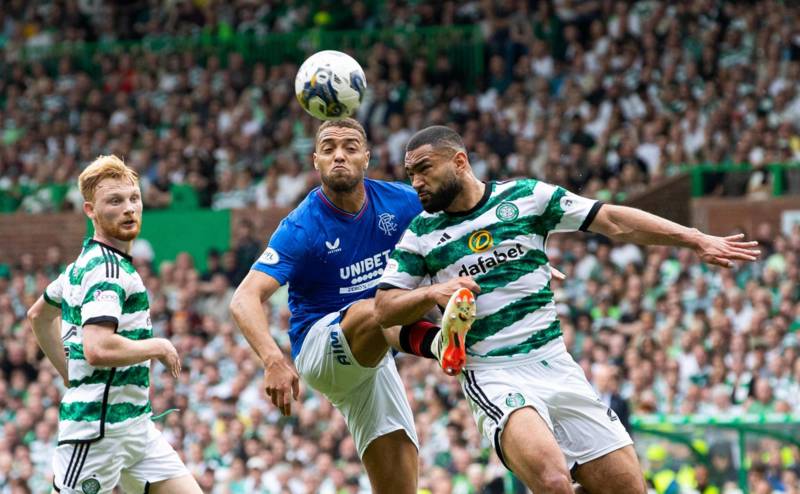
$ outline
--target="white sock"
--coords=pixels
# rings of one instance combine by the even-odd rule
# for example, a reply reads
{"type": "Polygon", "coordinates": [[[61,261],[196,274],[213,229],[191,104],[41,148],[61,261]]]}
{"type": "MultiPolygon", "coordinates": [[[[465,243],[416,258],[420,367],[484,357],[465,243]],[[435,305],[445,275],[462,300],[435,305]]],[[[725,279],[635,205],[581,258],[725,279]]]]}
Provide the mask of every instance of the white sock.
{"type": "Polygon", "coordinates": [[[440,329],[435,336],[431,343],[430,349],[437,359],[437,360],[441,360],[442,334],[443,329],[440,329]]]}

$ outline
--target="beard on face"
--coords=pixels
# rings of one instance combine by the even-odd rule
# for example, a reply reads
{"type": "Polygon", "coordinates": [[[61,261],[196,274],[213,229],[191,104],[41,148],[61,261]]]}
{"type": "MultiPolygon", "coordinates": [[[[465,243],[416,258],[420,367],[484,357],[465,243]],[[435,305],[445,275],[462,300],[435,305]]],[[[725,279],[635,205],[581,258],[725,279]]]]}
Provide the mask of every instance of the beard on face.
{"type": "Polygon", "coordinates": [[[426,200],[420,199],[424,210],[429,213],[433,213],[445,210],[461,192],[463,188],[462,184],[458,179],[454,173],[445,179],[437,192],[430,192],[426,200]]]}
{"type": "Polygon", "coordinates": [[[355,189],[364,178],[364,174],[363,170],[359,173],[355,173],[355,175],[341,175],[333,176],[320,173],[320,177],[323,184],[336,193],[348,193],[355,189]]]}
{"type": "Polygon", "coordinates": [[[118,240],[125,241],[130,241],[135,239],[141,231],[141,221],[137,219],[135,229],[123,229],[121,223],[128,220],[124,219],[116,221],[106,220],[99,216],[97,216],[99,225],[98,225],[105,234],[118,240]]]}

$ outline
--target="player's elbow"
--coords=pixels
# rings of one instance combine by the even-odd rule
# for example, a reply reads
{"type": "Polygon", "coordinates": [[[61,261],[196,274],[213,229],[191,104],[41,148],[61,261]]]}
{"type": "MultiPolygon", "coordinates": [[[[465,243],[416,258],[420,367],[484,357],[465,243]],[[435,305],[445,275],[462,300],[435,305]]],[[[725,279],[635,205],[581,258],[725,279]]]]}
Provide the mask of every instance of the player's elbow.
{"type": "Polygon", "coordinates": [[[630,234],[630,229],[625,227],[625,221],[626,216],[624,208],[614,205],[604,205],[598,212],[594,220],[590,226],[589,230],[595,233],[598,233],[610,238],[618,240],[624,240],[625,235],[630,234]]]}
{"type": "Polygon", "coordinates": [[[116,345],[113,339],[113,333],[105,329],[99,329],[95,327],[84,326],[83,339],[83,354],[84,358],[88,364],[94,367],[111,367],[116,354],[118,355],[124,350],[116,345]]]}
{"type": "Polygon", "coordinates": [[[107,360],[106,353],[100,345],[90,344],[84,341],[84,346],[83,350],[85,359],[88,364],[93,367],[102,367],[107,360]]]}
{"type": "Polygon", "coordinates": [[[35,304],[28,309],[27,314],[27,318],[33,328],[36,323],[41,316],[41,309],[35,304]]]}
{"type": "Polygon", "coordinates": [[[36,302],[31,305],[26,314],[27,318],[32,325],[37,322],[43,317],[45,305],[41,296],[36,302]]]}
{"type": "Polygon", "coordinates": [[[34,332],[38,332],[43,330],[46,327],[45,324],[47,320],[43,308],[37,304],[34,304],[27,312],[26,316],[29,323],[34,332]]]}
{"type": "Polygon", "coordinates": [[[239,321],[244,313],[246,304],[245,301],[247,297],[247,291],[240,286],[235,292],[231,299],[230,303],[228,308],[231,315],[235,321],[239,321]]]}

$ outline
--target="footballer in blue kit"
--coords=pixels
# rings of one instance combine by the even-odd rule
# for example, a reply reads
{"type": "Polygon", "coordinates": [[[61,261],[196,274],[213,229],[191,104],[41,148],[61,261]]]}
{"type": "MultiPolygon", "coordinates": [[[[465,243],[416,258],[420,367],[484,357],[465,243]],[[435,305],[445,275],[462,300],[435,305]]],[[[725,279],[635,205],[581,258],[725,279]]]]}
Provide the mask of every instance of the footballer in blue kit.
{"type": "Polygon", "coordinates": [[[422,209],[415,192],[409,185],[364,179],[366,196],[360,210],[352,213],[338,208],[326,195],[321,187],[310,192],[303,202],[282,221],[270,239],[268,247],[252,268],[265,273],[281,284],[289,283],[290,335],[293,359],[298,357],[307,333],[312,324],[328,314],[339,310],[358,300],[375,297],[377,286],[390,254],[410,222],[422,209]]]}
{"type": "Polygon", "coordinates": [[[299,378],[328,398],[343,414],[375,493],[416,494],[418,471],[418,442],[410,406],[387,341],[414,354],[436,359],[431,349],[441,345],[443,332],[429,323],[383,329],[375,319],[374,296],[389,255],[412,219],[422,210],[415,191],[407,185],[364,179],[369,160],[365,130],[356,120],[325,121],[318,130],[315,142],[314,165],[319,172],[322,184],[282,221],[265,250],[237,289],[231,303],[231,315],[264,365],[265,392],[285,416],[291,413],[291,402],[299,395],[299,378]],[[289,284],[291,359],[287,358],[271,336],[263,304],[282,284],[289,284]],[[391,330],[400,340],[391,340],[391,330]]]}

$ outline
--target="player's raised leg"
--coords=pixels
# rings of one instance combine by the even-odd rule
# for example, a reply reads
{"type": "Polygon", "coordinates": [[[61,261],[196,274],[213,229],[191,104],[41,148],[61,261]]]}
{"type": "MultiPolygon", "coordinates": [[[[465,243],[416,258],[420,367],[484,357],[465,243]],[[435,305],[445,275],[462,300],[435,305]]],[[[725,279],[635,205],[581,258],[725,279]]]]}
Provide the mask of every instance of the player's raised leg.
{"type": "Polygon", "coordinates": [[[373,367],[378,365],[390,346],[407,353],[439,360],[441,366],[448,375],[457,375],[461,370],[466,360],[465,345],[465,337],[475,317],[475,297],[469,290],[464,289],[454,293],[445,310],[442,324],[443,330],[430,323],[424,321],[403,327],[382,328],[375,317],[374,299],[361,300],[348,307],[340,324],[353,356],[359,364],[365,367],[373,367]]]}
{"type": "MultiPolygon", "coordinates": [[[[388,493],[413,494],[417,492],[418,467],[418,452],[412,417],[403,386],[395,369],[393,361],[385,356],[389,347],[375,318],[373,299],[364,299],[354,303],[347,308],[339,324],[352,356],[359,366],[373,368],[374,375],[364,381],[345,399],[334,399],[345,416],[357,444],[365,444],[362,459],[374,493],[388,493]],[[372,409],[369,415],[364,414],[364,409],[372,409]]],[[[333,367],[341,373],[350,372],[352,365],[333,367]]],[[[305,369],[305,359],[301,358],[298,369],[305,369]]],[[[339,380],[346,379],[344,374],[340,374],[339,380]]]]}
{"type": "Polygon", "coordinates": [[[389,347],[378,322],[374,315],[374,299],[364,299],[354,303],[347,308],[340,325],[352,353],[358,364],[364,367],[375,367],[381,362],[389,347]]]}
{"type": "Polygon", "coordinates": [[[383,335],[389,346],[409,354],[437,360],[446,374],[453,376],[461,372],[466,362],[466,335],[470,328],[476,315],[476,307],[474,294],[468,289],[464,288],[454,292],[450,298],[443,314],[441,328],[425,320],[421,320],[406,326],[393,326],[389,328],[382,328],[383,335]]]}
{"type": "Polygon", "coordinates": [[[377,494],[413,494],[417,493],[418,471],[418,449],[412,416],[403,385],[397,373],[393,359],[385,354],[388,347],[379,328],[369,323],[371,311],[365,311],[371,304],[358,302],[357,312],[353,312],[350,329],[355,331],[348,340],[353,357],[362,365],[371,364],[375,367],[373,376],[354,389],[349,398],[339,404],[358,445],[365,444],[361,457],[373,490],[377,494]],[[361,346],[359,356],[353,348],[353,342],[361,346]],[[363,410],[372,408],[368,417],[363,410]],[[380,342],[373,341],[376,336],[380,338],[380,342]],[[375,359],[373,364],[366,359],[375,359]]]}
{"type": "Polygon", "coordinates": [[[500,436],[500,440],[504,461],[511,471],[521,479],[526,486],[534,492],[553,494],[574,494],[569,472],[563,454],[550,429],[536,410],[531,407],[525,407],[512,412],[500,436]]]}
{"type": "Polygon", "coordinates": [[[645,494],[647,490],[640,465],[633,446],[630,445],[578,466],[575,470],[575,478],[588,494],[645,494]]]}

